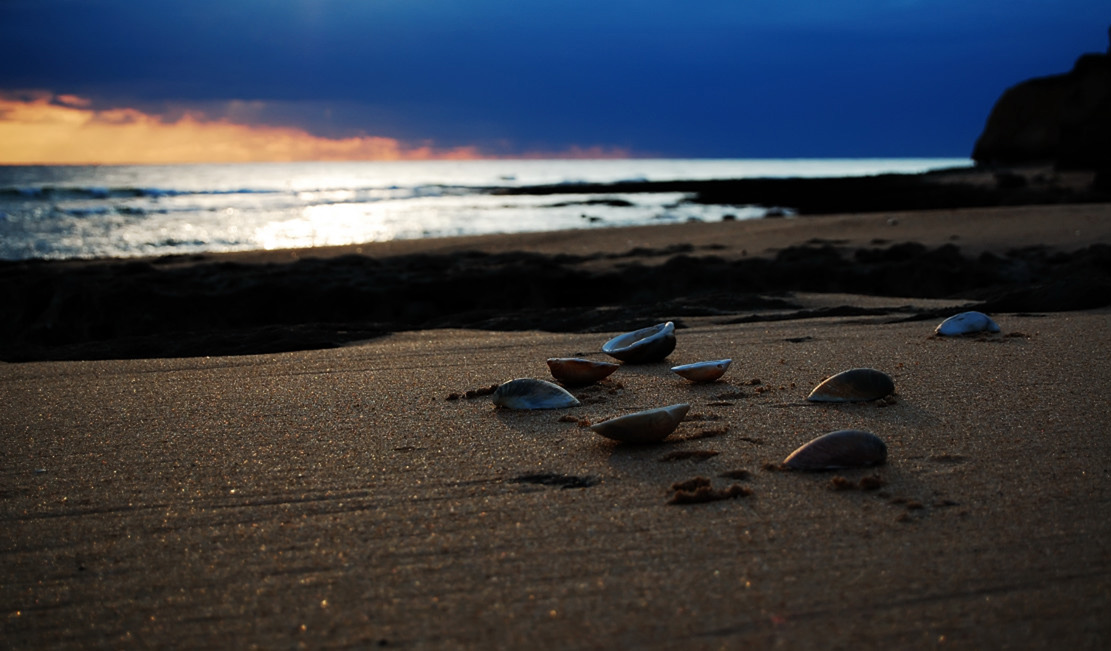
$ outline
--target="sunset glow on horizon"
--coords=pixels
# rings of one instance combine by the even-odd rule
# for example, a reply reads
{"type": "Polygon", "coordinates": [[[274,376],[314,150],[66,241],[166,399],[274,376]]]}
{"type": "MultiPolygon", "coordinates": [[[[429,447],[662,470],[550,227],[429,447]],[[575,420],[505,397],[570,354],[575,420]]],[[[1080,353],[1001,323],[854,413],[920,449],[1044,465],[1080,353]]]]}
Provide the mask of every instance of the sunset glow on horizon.
{"type": "Polygon", "coordinates": [[[1065,73],[1085,53],[1107,51],[1107,0],[1062,0],[1019,3],[885,0],[680,3],[656,0],[631,5],[589,2],[327,2],[305,0],[152,2],[136,0],[7,0],[0,7],[0,100],[0,162],[172,162],[599,158],[716,159],[962,157],[970,153],[996,100],[1009,87],[1027,79],[1065,73]]]}
{"type": "MultiPolygon", "coordinates": [[[[472,145],[440,149],[429,143],[413,147],[393,138],[374,136],[325,138],[297,128],[242,124],[223,119],[211,120],[199,113],[188,112],[172,122],[130,107],[96,110],[88,99],[72,95],[39,92],[30,97],[0,97],[0,164],[148,164],[331,161],[472,160],[497,158],[472,145]]],[[[560,152],[529,152],[512,158],[536,158],[615,159],[632,157],[628,151],[618,148],[572,146],[560,152]]]]}

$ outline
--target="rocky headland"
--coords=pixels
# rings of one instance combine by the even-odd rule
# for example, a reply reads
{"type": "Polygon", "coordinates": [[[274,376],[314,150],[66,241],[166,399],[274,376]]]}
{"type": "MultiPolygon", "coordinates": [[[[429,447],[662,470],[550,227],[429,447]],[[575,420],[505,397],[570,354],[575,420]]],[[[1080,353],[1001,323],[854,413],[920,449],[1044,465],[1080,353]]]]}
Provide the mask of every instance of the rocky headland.
{"type": "Polygon", "coordinates": [[[1051,163],[1058,169],[1111,170],[1111,46],[1107,52],[1083,54],[1068,73],[1027,80],[1010,88],[998,100],[971,155],[979,165],[1006,166],[1051,163]]]}

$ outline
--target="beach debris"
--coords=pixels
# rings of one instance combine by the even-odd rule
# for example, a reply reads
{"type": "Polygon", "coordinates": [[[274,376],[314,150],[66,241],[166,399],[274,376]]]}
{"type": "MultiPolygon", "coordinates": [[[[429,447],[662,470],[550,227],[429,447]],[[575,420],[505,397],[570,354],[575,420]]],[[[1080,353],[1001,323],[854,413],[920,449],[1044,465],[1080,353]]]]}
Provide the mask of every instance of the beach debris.
{"type": "Polygon", "coordinates": [[[672,433],[682,421],[691,406],[687,402],[646,410],[614,418],[593,424],[589,428],[598,434],[616,441],[634,443],[654,443],[662,440],[672,433]]]}
{"type": "Polygon", "coordinates": [[[741,480],[748,480],[752,478],[752,472],[746,469],[735,469],[737,470],[726,471],[718,474],[719,477],[741,480]]]}
{"type": "Polygon", "coordinates": [[[892,378],[885,373],[871,368],[854,368],[837,374],[821,382],[807,397],[808,402],[860,402],[880,399],[894,393],[895,387],[892,378]]]}
{"type": "Polygon", "coordinates": [[[619,364],[607,362],[594,361],[578,358],[548,358],[547,364],[553,377],[562,384],[569,386],[581,386],[593,384],[606,378],[619,368],[619,364]]]}
{"type": "Polygon", "coordinates": [[[675,328],[673,321],[668,322],[622,334],[607,341],[602,347],[602,352],[624,362],[635,364],[656,362],[664,359],[675,349],[676,341],[674,332],[675,328]]]}
{"type": "Polygon", "coordinates": [[[723,376],[731,363],[732,359],[720,359],[722,360],[706,361],[693,363],[672,367],[670,370],[680,376],[694,383],[706,383],[713,382],[723,376]]]}
{"type": "Polygon", "coordinates": [[[845,491],[852,490],[873,491],[886,486],[887,482],[878,474],[862,477],[857,483],[847,478],[839,475],[832,478],[828,484],[828,488],[833,491],[845,491]]]}
{"type": "Polygon", "coordinates": [[[976,311],[967,311],[948,318],[935,328],[935,334],[941,336],[956,336],[981,332],[1000,333],[1000,327],[986,314],[976,311]]]}
{"type": "Polygon", "coordinates": [[[725,489],[714,489],[710,479],[700,476],[681,482],[674,483],[671,487],[674,493],[667,503],[675,505],[680,505],[702,503],[747,496],[751,494],[752,490],[739,484],[733,484],[725,489]]]}
{"type": "MultiPolygon", "coordinates": [[[[685,441],[690,441],[721,436],[728,433],[729,429],[727,425],[722,427],[714,428],[704,428],[698,431],[683,436],[680,440],[685,441]]],[[[686,420],[690,420],[689,416],[686,420]]]]}
{"type": "Polygon", "coordinates": [[[462,394],[454,392],[450,394],[446,397],[446,400],[453,401],[463,398],[468,399],[472,399],[492,394],[496,391],[499,386],[498,384],[493,384],[486,387],[468,390],[462,394]]]}
{"type": "Polygon", "coordinates": [[[589,427],[591,423],[588,419],[579,417],[569,414],[565,414],[559,418],[557,422],[570,423],[575,423],[578,427],[583,428],[589,427]]]}
{"type": "Polygon", "coordinates": [[[696,462],[700,462],[720,454],[717,450],[675,450],[660,457],[657,461],[663,463],[667,463],[688,460],[692,460],[696,462]]]}
{"type": "Polygon", "coordinates": [[[814,439],[795,450],[782,462],[781,467],[786,470],[802,470],[809,471],[872,466],[884,463],[887,456],[887,445],[877,436],[867,431],[846,429],[834,431],[814,439]]]}
{"type": "Polygon", "coordinates": [[[519,475],[509,480],[511,482],[557,487],[564,489],[585,488],[597,485],[601,479],[593,476],[580,476],[542,472],[540,473],[531,473],[519,475]]]}
{"type": "Polygon", "coordinates": [[[553,383],[543,380],[528,378],[518,378],[502,384],[493,392],[492,399],[495,406],[511,409],[528,410],[565,408],[579,405],[580,401],[563,388],[553,383]]]}

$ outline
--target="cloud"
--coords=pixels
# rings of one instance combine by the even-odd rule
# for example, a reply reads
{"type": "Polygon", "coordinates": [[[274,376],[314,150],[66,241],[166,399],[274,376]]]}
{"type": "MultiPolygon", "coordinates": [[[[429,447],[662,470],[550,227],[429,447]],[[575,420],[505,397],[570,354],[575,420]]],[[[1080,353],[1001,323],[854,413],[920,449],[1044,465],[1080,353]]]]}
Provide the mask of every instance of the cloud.
{"type": "Polygon", "coordinates": [[[172,122],[131,108],[91,109],[87,100],[69,95],[54,96],[49,93],[35,93],[21,97],[0,97],[0,164],[125,164],[290,161],[470,159],[483,157],[476,148],[465,146],[443,149],[427,144],[408,146],[393,138],[370,136],[323,138],[296,128],[241,124],[224,119],[208,120],[202,114],[186,113],[172,122]]]}
{"type": "MultiPolygon", "coordinates": [[[[89,100],[75,96],[38,92],[0,96],[0,164],[135,164],[375,160],[465,160],[503,157],[485,153],[476,146],[437,147],[429,141],[411,145],[390,137],[370,136],[331,138],[317,136],[298,128],[243,124],[226,118],[208,119],[203,113],[186,111],[171,121],[130,107],[93,109],[89,100]]],[[[628,149],[573,145],[561,150],[527,152],[510,158],[630,158],[628,149]]]]}

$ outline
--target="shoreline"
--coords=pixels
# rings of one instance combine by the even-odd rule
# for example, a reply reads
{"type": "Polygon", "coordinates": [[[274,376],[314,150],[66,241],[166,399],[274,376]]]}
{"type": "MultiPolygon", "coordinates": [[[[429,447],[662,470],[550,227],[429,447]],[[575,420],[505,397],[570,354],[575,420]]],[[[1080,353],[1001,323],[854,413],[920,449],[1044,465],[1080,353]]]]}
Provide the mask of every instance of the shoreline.
{"type": "Polygon", "coordinates": [[[1103,177],[1092,171],[1060,171],[1047,164],[1006,167],[979,166],[968,168],[942,169],[919,173],[888,173],[847,177],[762,177],[692,181],[627,181],[611,183],[564,184],[491,189],[494,195],[539,195],[660,192],[683,192],[693,195],[692,202],[721,205],[757,205],[790,211],[806,216],[893,211],[979,208],[1007,206],[1111,202],[1111,190],[1103,177]]]}
{"type": "MultiPolygon", "coordinates": [[[[166,257],[154,259],[7,263],[0,265],[0,290],[10,315],[0,325],[0,360],[95,359],[248,354],[339,346],[391,332],[435,328],[568,331],[626,330],[664,314],[679,319],[710,315],[757,318],[767,312],[805,312],[811,308],[794,293],[870,295],[922,300],[945,299],[995,312],[1056,311],[1101,307],[1111,301],[1111,204],[1068,204],[800,217],[385,242],[329,248],[166,257]]],[[[892,318],[932,318],[935,311],[915,307],[889,311],[892,318]]]]}
{"type": "MultiPolygon", "coordinates": [[[[691,207],[697,215],[701,206],[715,206],[713,219],[736,220],[733,207],[748,215],[753,208],[766,210],[769,217],[808,216],[978,208],[1111,203],[1111,187],[1107,187],[1106,176],[1091,171],[1057,170],[1048,164],[1019,167],[957,167],[905,173],[889,172],[852,176],[707,178],[702,180],[589,182],[514,186],[475,186],[470,189],[477,195],[526,195],[541,196],[569,194],[600,198],[574,201],[567,205],[581,205],[584,210],[597,203],[628,203],[606,195],[633,193],[686,195],[674,208],[691,207]]],[[[228,253],[264,253],[272,249],[243,250],[226,252],[206,251],[123,256],[120,260],[194,259],[198,256],[228,253]]],[[[111,256],[63,258],[14,258],[0,261],[4,264],[36,261],[51,262],[92,262],[117,259],[111,256]]],[[[591,230],[608,223],[606,218],[582,214],[582,225],[591,230]]],[[[497,234],[483,233],[475,235],[422,237],[398,241],[423,241],[427,239],[470,239],[497,234]]],[[[359,247],[360,242],[323,248],[359,247]]],[[[143,208],[122,207],[125,213],[143,208]]],[[[563,228],[577,229],[572,221],[563,228]]],[[[103,189],[92,190],[95,197],[103,189]]],[[[710,219],[705,216],[687,219],[710,219]]]]}

